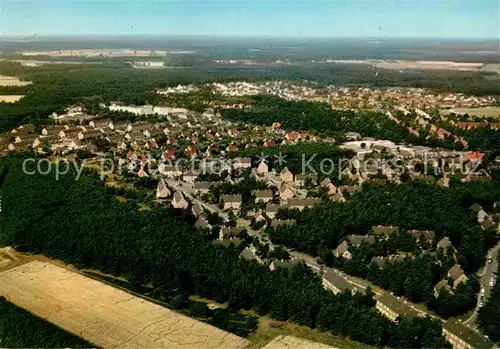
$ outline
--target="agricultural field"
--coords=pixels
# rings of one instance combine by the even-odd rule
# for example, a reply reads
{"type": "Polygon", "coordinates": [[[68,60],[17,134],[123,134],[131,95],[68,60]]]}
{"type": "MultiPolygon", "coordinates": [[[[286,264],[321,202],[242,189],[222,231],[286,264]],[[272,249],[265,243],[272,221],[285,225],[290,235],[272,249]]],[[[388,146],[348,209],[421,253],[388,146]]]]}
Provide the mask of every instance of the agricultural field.
{"type": "Polygon", "coordinates": [[[440,113],[444,115],[448,115],[452,113],[459,114],[467,114],[473,116],[477,116],[496,117],[500,117],[500,107],[483,107],[481,108],[462,108],[444,109],[440,110],[440,113]]]}
{"type": "Polygon", "coordinates": [[[9,86],[26,86],[31,84],[31,82],[27,81],[22,81],[19,79],[15,77],[6,76],[0,75],[0,87],[9,86]]]}
{"type": "Polygon", "coordinates": [[[23,95],[0,95],[0,102],[14,103],[18,101],[24,97],[23,95]]]}
{"type": "Polygon", "coordinates": [[[128,293],[61,267],[41,261],[34,261],[0,273],[0,296],[19,307],[29,311],[39,317],[102,348],[137,348],[141,347],[170,348],[246,348],[249,341],[232,334],[195,320],[134,296],[128,293]]]}

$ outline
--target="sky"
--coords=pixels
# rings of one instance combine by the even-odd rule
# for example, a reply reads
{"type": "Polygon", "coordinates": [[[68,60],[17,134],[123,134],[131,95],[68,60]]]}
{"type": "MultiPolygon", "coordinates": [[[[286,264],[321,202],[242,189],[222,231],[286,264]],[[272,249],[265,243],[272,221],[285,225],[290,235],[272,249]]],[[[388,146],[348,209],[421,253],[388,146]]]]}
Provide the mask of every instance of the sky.
{"type": "Polygon", "coordinates": [[[287,37],[368,37],[477,38],[500,39],[500,0],[420,0],[416,1],[398,0],[389,1],[385,0],[305,0],[299,1],[267,0],[200,0],[196,1],[150,0],[134,1],[102,0],[0,0],[1,7],[0,22],[0,34],[5,36],[58,35],[129,35],[152,34],[182,35],[246,36],[287,37]]]}

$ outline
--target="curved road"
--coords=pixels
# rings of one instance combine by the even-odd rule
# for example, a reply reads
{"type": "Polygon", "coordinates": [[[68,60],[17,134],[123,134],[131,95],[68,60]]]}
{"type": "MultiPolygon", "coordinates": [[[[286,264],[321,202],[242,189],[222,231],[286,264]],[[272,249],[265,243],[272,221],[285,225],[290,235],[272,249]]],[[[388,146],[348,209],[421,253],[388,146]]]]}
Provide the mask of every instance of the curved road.
{"type": "Polygon", "coordinates": [[[479,294],[477,303],[476,308],[473,314],[464,323],[472,327],[475,327],[475,322],[477,318],[477,314],[480,307],[481,299],[484,304],[489,297],[491,292],[492,287],[490,285],[491,280],[495,277],[495,274],[498,270],[499,263],[498,259],[498,255],[500,250],[500,241],[496,246],[488,251],[486,264],[480,277],[480,281],[481,289],[484,290],[484,297],[479,294]],[[488,263],[488,256],[492,257],[491,263],[488,263]]]}

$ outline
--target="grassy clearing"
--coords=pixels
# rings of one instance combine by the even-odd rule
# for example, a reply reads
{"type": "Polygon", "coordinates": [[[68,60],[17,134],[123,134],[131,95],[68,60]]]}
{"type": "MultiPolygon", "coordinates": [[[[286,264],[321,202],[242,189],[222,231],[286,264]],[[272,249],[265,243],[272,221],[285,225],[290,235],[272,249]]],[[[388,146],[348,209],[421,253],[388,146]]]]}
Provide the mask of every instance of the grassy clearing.
{"type": "Polygon", "coordinates": [[[275,321],[267,317],[260,317],[258,330],[247,337],[250,342],[250,348],[260,348],[266,345],[276,337],[280,335],[287,336],[293,336],[304,339],[325,344],[344,349],[363,349],[374,348],[340,336],[335,336],[328,332],[321,332],[319,330],[286,322],[275,321]]]}

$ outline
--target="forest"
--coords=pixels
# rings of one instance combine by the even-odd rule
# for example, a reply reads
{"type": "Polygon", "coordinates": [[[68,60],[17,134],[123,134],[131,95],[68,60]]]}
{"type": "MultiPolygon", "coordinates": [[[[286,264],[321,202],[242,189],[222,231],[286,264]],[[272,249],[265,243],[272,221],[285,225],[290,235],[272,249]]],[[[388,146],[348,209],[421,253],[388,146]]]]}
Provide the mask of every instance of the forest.
{"type": "Polygon", "coordinates": [[[0,228],[0,245],[10,245],[22,251],[39,253],[74,264],[79,267],[95,268],[104,272],[126,277],[132,284],[152,286],[157,298],[167,303],[176,297],[196,295],[227,304],[231,311],[236,312],[241,309],[254,309],[257,314],[312,327],[349,337],[361,342],[377,346],[442,348],[448,346],[441,334],[441,323],[427,318],[403,319],[398,323],[392,323],[374,309],[372,295],[335,294],[324,289],[318,277],[302,263],[290,271],[284,269],[272,272],[265,266],[239,258],[239,250],[214,244],[211,237],[193,227],[193,217],[167,206],[151,206],[149,210],[138,210],[140,203],[132,199],[118,200],[112,190],[106,190],[97,173],[86,171],[77,183],[71,173],[55,182],[54,177],[37,175],[27,177],[21,170],[21,158],[9,157],[0,159],[0,168],[9,168],[0,188],[2,199],[2,224],[0,228]]]}
{"type": "Polygon", "coordinates": [[[8,302],[2,297],[0,297],[0,346],[3,348],[95,348],[96,346],[89,343],[80,338],[73,335],[52,324],[47,322],[16,306],[8,302]]]}
{"type": "MultiPolygon", "coordinates": [[[[481,74],[465,72],[408,72],[404,74],[389,70],[381,70],[376,77],[370,66],[360,66],[333,64],[301,64],[278,67],[258,66],[222,65],[204,61],[193,66],[192,59],[186,56],[187,64],[175,61],[176,69],[142,70],[133,68],[123,60],[112,59],[94,64],[49,64],[38,67],[28,67],[12,62],[4,61],[0,63],[0,75],[15,76],[34,83],[25,89],[7,88],[12,92],[22,92],[27,95],[17,104],[0,103],[0,131],[7,130],[23,123],[41,123],[53,112],[61,113],[68,105],[83,103],[96,103],[118,101],[128,104],[155,104],[161,102],[161,97],[154,92],[158,88],[194,83],[199,84],[216,81],[221,82],[233,80],[259,81],[276,79],[301,82],[312,81],[324,86],[334,83],[335,85],[389,87],[393,86],[412,87],[426,87],[439,90],[460,92],[478,95],[493,94],[500,94],[500,90],[496,81],[481,74]]],[[[407,139],[407,132],[389,124],[386,120],[389,134],[399,134],[398,138],[407,139]]],[[[323,130],[315,121],[312,129],[323,130]]],[[[365,131],[372,129],[373,134],[373,125],[367,125],[365,131]]],[[[331,131],[338,130],[332,127],[331,131]]],[[[195,103],[193,107],[199,106],[195,103]]]]}
{"type": "Polygon", "coordinates": [[[273,242],[297,249],[319,257],[327,264],[341,268],[348,273],[368,279],[398,294],[403,295],[416,302],[424,302],[443,316],[447,317],[465,312],[472,307],[478,287],[473,281],[458,291],[460,297],[448,298],[444,296],[434,300],[433,286],[442,279],[455,260],[447,260],[439,251],[435,257],[423,254],[415,241],[406,231],[411,229],[434,230],[436,235],[433,245],[426,247],[435,251],[435,244],[443,237],[449,237],[456,251],[456,263],[459,263],[467,274],[472,274],[485,264],[486,251],[495,244],[498,238],[494,230],[482,230],[469,206],[479,202],[488,212],[500,195],[500,183],[481,181],[464,183],[454,182],[448,189],[421,181],[412,181],[401,185],[390,184],[382,186],[374,184],[363,184],[363,193],[357,193],[348,197],[345,203],[324,202],[318,206],[301,212],[297,210],[283,210],[278,213],[278,217],[284,219],[296,219],[298,224],[294,226],[283,226],[276,229],[269,228],[268,232],[273,242]],[[401,231],[400,235],[375,245],[365,245],[356,250],[352,259],[345,261],[333,258],[332,251],[350,234],[364,235],[370,232],[372,227],[377,225],[388,225],[399,226],[401,231]],[[408,258],[380,269],[375,265],[370,263],[374,256],[387,256],[399,252],[412,252],[417,258],[408,258]],[[442,260],[440,267],[436,265],[436,258],[442,260]]]}

